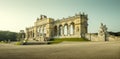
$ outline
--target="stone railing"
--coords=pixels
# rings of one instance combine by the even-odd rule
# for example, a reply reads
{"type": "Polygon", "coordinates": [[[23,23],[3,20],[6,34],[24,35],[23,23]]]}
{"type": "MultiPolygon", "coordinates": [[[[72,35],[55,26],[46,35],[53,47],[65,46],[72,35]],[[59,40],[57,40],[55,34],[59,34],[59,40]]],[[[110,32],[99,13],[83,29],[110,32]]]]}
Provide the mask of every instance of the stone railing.
{"type": "Polygon", "coordinates": [[[110,35],[109,37],[109,41],[120,41],[120,36],[116,36],[110,35]]]}
{"type": "MultiPolygon", "coordinates": [[[[90,34],[85,34],[85,38],[86,38],[91,41],[106,41],[102,39],[100,39],[102,38],[97,35],[93,34],[88,33],[90,34]]],[[[109,34],[108,41],[120,41],[120,36],[116,36],[110,35],[109,34]]]]}
{"type": "Polygon", "coordinates": [[[98,41],[99,39],[98,35],[92,34],[85,34],[85,38],[86,38],[91,41],[98,41]]]}

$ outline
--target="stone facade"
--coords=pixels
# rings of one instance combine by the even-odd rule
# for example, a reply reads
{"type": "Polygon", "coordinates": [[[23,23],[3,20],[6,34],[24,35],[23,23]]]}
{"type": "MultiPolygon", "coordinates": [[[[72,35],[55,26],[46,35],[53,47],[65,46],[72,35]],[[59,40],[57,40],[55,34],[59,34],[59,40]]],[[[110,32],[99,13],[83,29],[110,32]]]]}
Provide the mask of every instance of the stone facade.
{"type": "Polygon", "coordinates": [[[37,18],[35,24],[34,22],[34,26],[27,28],[26,29],[26,39],[31,40],[35,40],[42,41],[49,40],[51,38],[78,38],[85,37],[86,32],[87,34],[88,29],[88,25],[87,20],[88,22],[88,16],[86,14],[82,13],[82,15],[80,12],[79,14],[75,14],[74,16],[66,18],[55,20],[52,18],[47,18],[47,16],[43,15],[40,16],[40,18],[37,18]]]}

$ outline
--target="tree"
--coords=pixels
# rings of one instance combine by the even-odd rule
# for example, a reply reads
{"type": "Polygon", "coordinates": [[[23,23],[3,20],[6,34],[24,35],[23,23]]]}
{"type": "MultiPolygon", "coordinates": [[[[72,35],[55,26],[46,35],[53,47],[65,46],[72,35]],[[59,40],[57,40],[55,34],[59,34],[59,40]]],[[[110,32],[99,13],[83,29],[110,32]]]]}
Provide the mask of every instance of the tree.
{"type": "Polygon", "coordinates": [[[4,31],[0,31],[0,41],[6,41],[4,40],[8,41],[8,40],[12,41],[16,41],[17,39],[17,33],[16,32],[4,31]]]}

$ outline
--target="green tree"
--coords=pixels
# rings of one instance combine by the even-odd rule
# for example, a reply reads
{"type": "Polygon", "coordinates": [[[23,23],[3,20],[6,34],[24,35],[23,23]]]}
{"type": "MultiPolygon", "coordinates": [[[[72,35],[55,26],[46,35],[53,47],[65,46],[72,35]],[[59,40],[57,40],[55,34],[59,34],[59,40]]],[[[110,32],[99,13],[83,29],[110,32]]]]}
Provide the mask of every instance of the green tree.
{"type": "Polygon", "coordinates": [[[16,41],[17,39],[17,33],[16,32],[4,31],[0,31],[0,41],[6,41],[4,40],[8,41],[8,40],[12,41],[16,41]]]}

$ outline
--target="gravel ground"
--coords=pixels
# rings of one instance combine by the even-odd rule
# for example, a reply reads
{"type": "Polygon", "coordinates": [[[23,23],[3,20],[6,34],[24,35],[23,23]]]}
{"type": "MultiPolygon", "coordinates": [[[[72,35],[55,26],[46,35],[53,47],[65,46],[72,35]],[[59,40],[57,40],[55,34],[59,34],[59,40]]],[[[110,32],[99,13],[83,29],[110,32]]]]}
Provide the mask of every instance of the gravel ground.
{"type": "Polygon", "coordinates": [[[17,45],[5,44],[1,44],[0,42],[0,59],[120,59],[120,42],[64,42],[59,44],[45,45],[17,45]]]}

